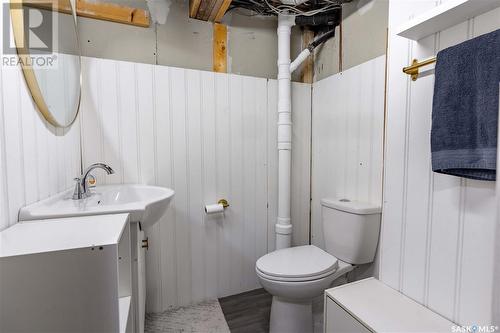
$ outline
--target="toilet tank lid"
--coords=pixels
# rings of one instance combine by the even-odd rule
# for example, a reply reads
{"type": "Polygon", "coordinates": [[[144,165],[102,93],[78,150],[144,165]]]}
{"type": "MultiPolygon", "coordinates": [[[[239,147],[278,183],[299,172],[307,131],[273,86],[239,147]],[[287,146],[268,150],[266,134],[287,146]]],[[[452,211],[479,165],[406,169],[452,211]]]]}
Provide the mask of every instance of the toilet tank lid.
{"type": "Polygon", "coordinates": [[[376,214],[381,213],[381,206],[376,204],[351,200],[346,198],[327,198],[321,200],[321,205],[330,208],[350,213],[355,214],[361,215],[376,214]]]}

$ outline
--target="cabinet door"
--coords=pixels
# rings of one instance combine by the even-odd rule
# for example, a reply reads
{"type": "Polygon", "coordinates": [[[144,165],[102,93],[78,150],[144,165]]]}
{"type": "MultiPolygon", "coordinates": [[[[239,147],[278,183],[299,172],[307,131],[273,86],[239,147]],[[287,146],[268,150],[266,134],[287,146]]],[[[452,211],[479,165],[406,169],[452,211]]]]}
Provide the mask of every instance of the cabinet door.
{"type": "Polygon", "coordinates": [[[142,242],[145,238],[144,230],[139,230],[138,233],[137,251],[138,255],[137,257],[138,285],[138,299],[137,297],[138,305],[138,317],[139,333],[144,333],[145,312],[146,292],[146,280],[145,253],[146,249],[142,247],[142,242]]]}
{"type": "Polygon", "coordinates": [[[331,299],[327,296],[325,296],[325,304],[324,331],[327,333],[367,333],[372,332],[364,326],[341,307],[331,299]]]}

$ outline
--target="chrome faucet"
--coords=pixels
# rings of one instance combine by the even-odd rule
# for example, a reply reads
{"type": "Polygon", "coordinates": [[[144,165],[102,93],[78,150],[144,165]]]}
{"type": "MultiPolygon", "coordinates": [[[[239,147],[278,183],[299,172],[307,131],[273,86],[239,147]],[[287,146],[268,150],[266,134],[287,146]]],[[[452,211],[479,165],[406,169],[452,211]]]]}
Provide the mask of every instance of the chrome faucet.
{"type": "Polygon", "coordinates": [[[87,181],[88,177],[91,176],[90,172],[95,169],[103,169],[109,175],[114,174],[114,170],[109,166],[103,163],[94,163],[85,169],[83,173],[80,177],[74,178],[76,182],[75,187],[73,194],[73,200],[78,200],[83,199],[89,196],[87,181]]]}

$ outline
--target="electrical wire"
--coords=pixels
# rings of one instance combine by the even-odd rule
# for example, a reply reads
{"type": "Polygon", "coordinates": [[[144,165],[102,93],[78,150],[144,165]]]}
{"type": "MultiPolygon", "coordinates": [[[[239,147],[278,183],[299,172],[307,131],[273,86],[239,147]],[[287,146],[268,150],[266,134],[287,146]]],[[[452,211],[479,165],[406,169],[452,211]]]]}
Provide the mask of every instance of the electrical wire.
{"type": "Polygon", "coordinates": [[[295,6],[283,4],[276,6],[272,5],[268,0],[264,0],[268,7],[274,12],[278,15],[295,16],[301,15],[302,16],[312,16],[321,13],[329,11],[333,9],[341,8],[341,5],[339,3],[331,1],[324,1],[328,3],[322,7],[316,9],[305,11],[300,9],[299,6],[295,6]]]}
{"type": "Polygon", "coordinates": [[[340,9],[343,3],[352,1],[350,0],[310,0],[298,5],[290,5],[270,0],[233,0],[229,9],[230,10],[241,8],[247,9],[255,14],[245,14],[248,16],[262,15],[267,16],[273,15],[300,16],[312,16],[334,10],[340,9]]]}

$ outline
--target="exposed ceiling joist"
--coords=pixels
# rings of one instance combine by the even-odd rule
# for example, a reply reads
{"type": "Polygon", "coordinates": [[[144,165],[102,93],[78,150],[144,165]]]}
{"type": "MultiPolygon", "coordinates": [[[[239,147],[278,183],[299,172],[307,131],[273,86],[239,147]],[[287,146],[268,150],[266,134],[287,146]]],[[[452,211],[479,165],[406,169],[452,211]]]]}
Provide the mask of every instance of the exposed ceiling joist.
{"type": "Polygon", "coordinates": [[[220,23],[223,17],[230,5],[232,0],[189,0],[189,14],[190,18],[213,22],[220,23]]]}
{"type": "MultiPolygon", "coordinates": [[[[142,9],[119,5],[111,3],[96,2],[84,0],[76,0],[76,12],[78,16],[95,19],[108,21],[142,27],[149,27],[150,25],[149,11],[142,9]]],[[[23,0],[23,4],[28,6],[50,10],[54,9],[60,12],[71,13],[71,8],[68,2],[63,2],[56,0],[23,0]]]]}

